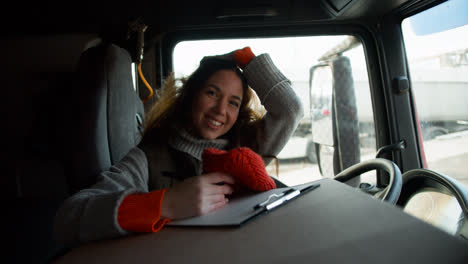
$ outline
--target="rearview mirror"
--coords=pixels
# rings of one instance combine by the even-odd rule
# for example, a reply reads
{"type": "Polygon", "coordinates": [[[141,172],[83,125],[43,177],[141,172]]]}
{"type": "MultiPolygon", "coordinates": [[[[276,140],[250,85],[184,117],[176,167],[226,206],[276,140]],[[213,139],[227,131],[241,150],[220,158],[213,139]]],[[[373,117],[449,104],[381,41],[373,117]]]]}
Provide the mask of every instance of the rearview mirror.
{"type": "MultiPolygon", "coordinates": [[[[352,165],[360,162],[360,157],[359,126],[353,80],[349,58],[343,56],[339,56],[320,64],[313,66],[310,70],[310,79],[309,83],[310,99],[310,109],[312,128],[312,140],[315,145],[318,163],[321,174],[325,177],[332,177],[348,167],[352,165]]],[[[356,187],[360,182],[360,178],[358,177],[347,183],[356,187]]]]}

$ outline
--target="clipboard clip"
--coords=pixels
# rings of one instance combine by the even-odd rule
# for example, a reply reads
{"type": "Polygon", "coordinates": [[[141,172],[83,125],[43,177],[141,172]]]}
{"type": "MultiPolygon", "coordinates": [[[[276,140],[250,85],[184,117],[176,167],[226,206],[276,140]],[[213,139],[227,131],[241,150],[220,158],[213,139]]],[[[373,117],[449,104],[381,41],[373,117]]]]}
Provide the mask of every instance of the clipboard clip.
{"type": "Polygon", "coordinates": [[[262,208],[265,210],[271,210],[276,207],[298,196],[314,189],[320,186],[320,184],[313,184],[301,190],[293,188],[287,190],[281,193],[277,194],[273,194],[268,197],[268,199],[254,206],[254,210],[256,210],[262,208]],[[275,198],[277,198],[277,199],[271,202],[269,201],[275,198]]]}
{"type": "Polygon", "coordinates": [[[284,192],[277,194],[273,194],[268,197],[267,200],[264,201],[254,206],[254,209],[258,209],[264,207],[270,203],[270,201],[274,199],[275,198],[279,198],[291,193],[292,193],[297,190],[294,189],[292,188],[288,190],[287,190],[284,192]]]}

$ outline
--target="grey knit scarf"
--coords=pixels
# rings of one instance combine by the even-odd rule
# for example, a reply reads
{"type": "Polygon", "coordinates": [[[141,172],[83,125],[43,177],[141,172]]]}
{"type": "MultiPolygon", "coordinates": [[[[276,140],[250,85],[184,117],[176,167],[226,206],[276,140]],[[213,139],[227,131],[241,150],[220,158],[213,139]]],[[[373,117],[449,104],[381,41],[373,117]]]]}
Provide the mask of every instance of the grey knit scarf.
{"type": "Polygon", "coordinates": [[[191,135],[185,130],[181,129],[177,134],[170,138],[168,142],[170,146],[177,150],[181,151],[190,155],[200,161],[202,160],[202,154],[205,148],[210,148],[225,149],[229,143],[227,139],[219,139],[209,140],[196,138],[191,135]]]}

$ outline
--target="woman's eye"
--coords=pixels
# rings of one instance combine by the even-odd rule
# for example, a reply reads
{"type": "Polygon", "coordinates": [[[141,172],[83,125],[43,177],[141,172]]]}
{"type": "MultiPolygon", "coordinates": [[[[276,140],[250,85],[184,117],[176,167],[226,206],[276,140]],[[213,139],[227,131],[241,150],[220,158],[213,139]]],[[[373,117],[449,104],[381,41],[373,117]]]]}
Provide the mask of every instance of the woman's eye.
{"type": "Polygon", "coordinates": [[[216,96],[216,92],[212,90],[208,90],[207,89],[206,94],[212,96],[216,96]]]}
{"type": "Polygon", "coordinates": [[[239,108],[240,104],[236,101],[231,101],[230,104],[237,108],[239,108]]]}

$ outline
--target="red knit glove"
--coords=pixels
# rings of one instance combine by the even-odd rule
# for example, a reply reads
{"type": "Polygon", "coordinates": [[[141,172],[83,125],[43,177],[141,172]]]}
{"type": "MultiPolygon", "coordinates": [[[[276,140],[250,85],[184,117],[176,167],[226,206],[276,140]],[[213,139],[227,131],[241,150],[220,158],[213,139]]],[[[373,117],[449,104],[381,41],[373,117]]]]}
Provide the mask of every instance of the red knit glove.
{"type": "Polygon", "coordinates": [[[247,66],[252,59],[255,58],[255,54],[252,51],[250,47],[244,47],[246,48],[236,50],[233,55],[235,61],[240,68],[243,69],[247,66]]]}
{"type": "Polygon", "coordinates": [[[203,163],[203,172],[207,173],[219,171],[225,172],[237,178],[241,184],[250,189],[256,191],[265,191],[276,188],[274,180],[267,174],[263,160],[257,153],[246,147],[242,147],[226,151],[210,148],[205,149],[202,155],[203,163]]]}

